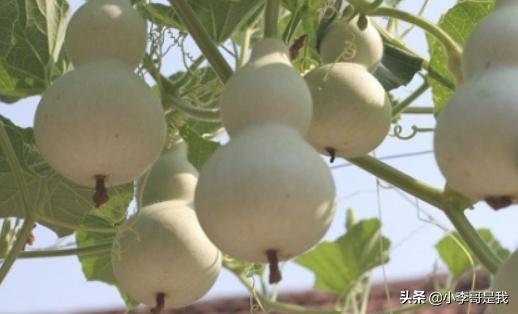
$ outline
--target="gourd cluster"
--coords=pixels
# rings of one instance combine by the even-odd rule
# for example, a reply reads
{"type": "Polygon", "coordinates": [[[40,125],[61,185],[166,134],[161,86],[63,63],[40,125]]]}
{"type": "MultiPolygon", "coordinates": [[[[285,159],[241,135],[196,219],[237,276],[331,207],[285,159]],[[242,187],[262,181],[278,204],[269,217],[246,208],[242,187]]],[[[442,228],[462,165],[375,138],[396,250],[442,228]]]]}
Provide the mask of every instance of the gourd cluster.
{"type": "Polygon", "coordinates": [[[166,127],[161,103],[152,93],[151,88],[132,71],[140,63],[145,51],[147,30],[145,21],[131,6],[127,0],[97,0],[88,2],[77,11],[68,26],[65,39],[65,46],[69,57],[75,68],[58,79],[44,93],[37,109],[34,122],[35,142],[41,154],[59,174],[79,184],[97,188],[94,198],[97,208],[109,199],[105,187],[131,182],[147,170],[158,157],[165,143],[166,127]]]}
{"type": "Polygon", "coordinates": [[[516,98],[518,100],[518,90],[515,85],[518,75],[518,40],[516,36],[518,25],[514,17],[518,12],[518,2],[498,0],[495,9],[478,25],[466,41],[463,59],[463,68],[464,80],[439,114],[435,133],[434,144],[436,160],[449,185],[456,190],[475,200],[485,199],[493,208],[501,208],[515,202],[518,196],[518,176],[516,159],[518,155],[516,138],[518,133],[516,98]]]}
{"type": "Polygon", "coordinates": [[[121,226],[113,242],[112,255],[112,268],[119,287],[137,301],[155,307],[157,313],[164,308],[182,307],[191,304],[207,292],[218,276],[221,266],[221,254],[200,227],[193,205],[193,199],[198,173],[188,161],[186,144],[180,140],[164,149],[166,128],[161,104],[148,87],[133,71],[144,56],[147,30],[145,22],[126,0],[96,0],[87,2],[73,16],[67,29],[65,44],[68,56],[76,68],[57,80],[44,94],[37,110],[34,131],[37,145],[42,155],[57,172],[74,182],[87,186],[96,186],[95,202],[98,207],[107,200],[105,187],[131,182],[137,179],[137,196],[139,211],[121,226]]]}
{"type": "Polygon", "coordinates": [[[228,144],[218,149],[202,168],[195,196],[195,204],[202,227],[213,242],[224,252],[232,256],[249,262],[270,264],[270,283],[278,282],[281,278],[277,263],[295,257],[312,247],[321,239],[331,223],[335,209],[335,186],[329,169],[321,157],[304,139],[311,122],[312,112],[312,101],[310,91],[303,79],[291,64],[288,49],[280,39],[264,38],[255,45],[249,62],[235,73],[226,84],[220,99],[222,121],[232,139],[228,144]]]}
{"type": "Polygon", "coordinates": [[[137,212],[119,228],[112,247],[112,268],[119,287],[137,301],[155,307],[156,313],[165,308],[177,308],[193,303],[207,292],[214,283],[220,271],[223,252],[238,259],[254,263],[270,263],[270,283],[276,283],[282,278],[277,264],[301,254],[319,242],[331,224],[335,213],[336,191],[330,170],[319,153],[350,158],[365,155],[379,145],[388,132],[392,112],[383,88],[370,72],[380,61],[383,54],[382,40],[371,23],[363,31],[357,27],[357,18],[337,20],[328,28],[319,48],[324,65],[311,71],[303,78],[294,68],[289,57],[289,49],[280,39],[264,37],[255,44],[249,62],[235,73],[226,84],[220,99],[221,119],[230,137],[229,143],[220,147],[204,165],[198,178],[198,171],[187,161],[187,144],[180,139],[165,148],[166,127],[161,105],[149,88],[133,71],[144,55],[146,42],[146,23],[127,0],[98,0],[87,2],[73,16],[67,29],[65,44],[68,55],[75,68],[57,80],[44,94],[36,112],[34,127],[36,143],[42,155],[59,174],[79,184],[96,188],[94,199],[97,207],[107,201],[106,187],[136,181],[137,212]]]}
{"type": "Polygon", "coordinates": [[[364,30],[358,28],[358,17],[352,18],[338,18],[328,26],[319,46],[319,51],[324,65],[313,70],[306,74],[305,79],[311,91],[314,103],[313,120],[307,136],[309,142],[322,153],[330,155],[332,160],[337,156],[351,158],[365,155],[377,147],[385,139],[390,127],[392,110],[383,87],[369,71],[374,69],[381,60],[383,53],[383,43],[381,37],[370,20],[364,30]]]}

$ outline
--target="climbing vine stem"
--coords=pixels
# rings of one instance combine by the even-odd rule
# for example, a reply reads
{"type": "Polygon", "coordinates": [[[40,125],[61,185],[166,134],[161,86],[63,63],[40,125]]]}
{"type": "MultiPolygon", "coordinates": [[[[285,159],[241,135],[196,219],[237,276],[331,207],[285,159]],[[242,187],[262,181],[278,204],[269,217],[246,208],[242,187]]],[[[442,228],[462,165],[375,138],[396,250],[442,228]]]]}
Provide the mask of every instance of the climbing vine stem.
{"type": "Polygon", "coordinates": [[[264,37],[269,37],[274,38],[278,37],[278,25],[280,5],[280,0],[267,0],[265,8],[264,29],[264,37]]]}
{"type": "Polygon", "coordinates": [[[16,239],[14,243],[9,252],[4,260],[0,269],[0,284],[1,284],[17,258],[24,249],[27,240],[33,228],[34,224],[34,219],[30,218],[25,219],[21,228],[17,234],[16,239]]]}
{"type": "Polygon", "coordinates": [[[347,159],[352,163],[369,172],[381,179],[410,194],[442,210],[453,224],[471,251],[480,261],[483,266],[491,273],[495,273],[501,264],[500,260],[471,224],[465,215],[463,210],[470,206],[466,199],[460,195],[451,196],[445,192],[429,186],[370,156],[347,159]]]}
{"type": "Polygon", "coordinates": [[[424,93],[429,89],[429,85],[427,81],[425,79],[424,82],[411,94],[408,97],[397,104],[392,108],[392,117],[396,117],[402,112],[409,106],[424,93]]]}
{"type": "Polygon", "coordinates": [[[197,17],[187,0],[169,0],[169,1],[199,48],[217,73],[222,82],[226,82],[231,76],[233,72],[232,68],[230,66],[219,51],[216,45],[203,25],[197,17]]]}
{"type": "Polygon", "coordinates": [[[4,155],[6,158],[9,165],[17,187],[25,214],[25,218],[22,226],[16,235],[16,239],[0,268],[0,284],[1,284],[20,253],[24,248],[27,240],[34,226],[34,221],[33,214],[35,211],[29,197],[29,192],[25,181],[23,169],[17,157],[6,129],[4,121],[0,119],[0,146],[4,155]]]}
{"type": "Polygon", "coordinates": [[[64,249],[44,250],[40,250],[26,251],[21,253],[19,257],[22,258],[33,258],[52,257],[75,256],[97,255],[101,254],[110,253],[112,248],[112,243],[110,243],[81,247],[64,249]]]}

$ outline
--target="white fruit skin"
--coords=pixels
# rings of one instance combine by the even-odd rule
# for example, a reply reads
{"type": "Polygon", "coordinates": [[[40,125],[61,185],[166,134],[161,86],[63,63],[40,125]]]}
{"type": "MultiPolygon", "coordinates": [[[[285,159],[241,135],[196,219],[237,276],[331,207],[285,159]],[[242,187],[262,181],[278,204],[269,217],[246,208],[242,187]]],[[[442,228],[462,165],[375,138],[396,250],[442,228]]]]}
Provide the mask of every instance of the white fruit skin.
{"type": "Polygon", "coordinates": [[[502,5],[480,22],[465,43],[463,61],[463,70],[465,79],[475,76],[479,72],[487,70],[495,67],[514,66],[518,66],[518,21],[516,17],[518,14],[518,5],[502,5]]]}
{"type": "Polygon", "coordinates": [[[307,138],[312,145],[323,154],[328,154],[326,148],[333,148],[337,155],[349,158],[363,156],[377,147],[385,138],[390,128],[391,120],[391,106],[387,100],[385,91],[379,82],[361,65],[350,63],[333,63],[313,70],[306,75],[305,79],[311,91],[313,98],[313,118],[307,138]]]}
{"type": "Polygon", "coordinates": [[[136,300],[149,306],[155,306],[157,293],[165,293],[165,308],[177,308],[190,305],[203,296],[213,285],[219,274],[221,266],[221,255],[219,251],[209,240],[199,225],[195,212],[186,201],[167,201],[142,208],[138,214],[128,222],[130,228],[117,234],[112,251],[112,261],[113,271],[119,287],[136,300]]]}
{"type": "Polygon", "coordinates": [[[509,298],[509,304],[489,304],[484,314],[516,314],[518,311],[518,299],[515,299],[515,296],[518,296],[518,250],[509,256],[509,257],[499,269],[495,275],[491,286],[490,291],[507,293],[509,298]]]}
{"type": "Polygon", "coordinates": [[[291,63],[289,55],[289,49],[284,42],[276,38],[264,38],[259,41],[255,45],[250,58],[249,63],[254,63],[251,66],[257,67],[268,63],[275,62],[279,62],[287,64],[291,66],[291,63]]]}
{"type": "Polygon", "coordinates": [[[285,58],[286,48],[283,44],[275,43],[279,40],[267,39],[265,43],[259,42],[261,53],[252,52],[253,57],[247,65],[237,71],[226,84],[223,93],[220,98],[221,116],[224,125],[228,133],[233,136],[242,128],[251,124],[268,123],[283,123],[296,129],[302,134],[306,134],[311,120],[312,110],[312,103],[310,91],[303,79],[293,68],[290,62],[285,58]],[[270,54],[263,55],[263,51],[273,50],[270,54]],[[271,44],[274,48],[269,48],[267,43],[271,44]]]}
{"type": "Polygon", "coordinates": [[[348,62],[362,64],[370,70],[374,69],[379,63],[383,56],[383,42],[380,35],[370,20],[366,29],[362,31],[358,28],[357,24],[358,18],[356,17],[349,21],[342,19],[334,21],[328,28],[320,44],[319,51],[323,63],[348,62]],[[352,52],[349,52],[352,47],[352,52]]]}
{"type": "Polygon", "coordinates": [[[518,150],[516,138],[518,137],[518,108],[515,103],[518,98],[518,89],[514,88],[518,81],[518,68],[498,68],[485,72],[463,83],[458,89],[447,105],[443,108],[438,118],[434,141],[436,161],[451,187],[474,199],[483,199],[488,197],[509,196],[516,198],[518,194],[518,150]]]}
{"type": "Polygon", "coordinates": [[[138,65],[144,56],[147,36],[147,27],[145,21],[136,10],[132,8],[128,0],[96,0],[86,2],[72,17],[68,25],[65,40],[65,46],[72,63],[77,66],[104,58],[113,58],[124,62],[133,69],[138,65]]]}
{"type": "Polygon", "coordinates": [[[266,250],[276,250],[279,260],[287,260],[306,251],[319,242],[328,229],[335,211],[335,186],[330,171],[320,156],[300,136],[296,130],[280,124],[254,125],[244,129],[228,144],[218,149],[202,168],[195,196],[195,207],[202,227],[208,236],[222,251],[242,260],[259,263],[267,262],[266,250]]]}
{"type": "Polygon", "coordinates": [[[59,174],[79,184],[94,187],[96,174],[106,176],[105,182],[108,187],[130,182],[145,172],[159,156],[165,142],[166,128],[163,112],[160,102],[152,93],[150,88],[124,64],[114,60],[108,60],[84,65],[58,78],[43,95],[35,114],[34,129],[35,142],[41,154],[59,174]]]}
{"type": "Polygon", "coordinates": [[[150,170],[137,181],[137,196],[138,198],[144,185],[144,190],[142,194],[142,203],[139,202],[139,207],[147,206],[156,203],[173,199],[178,200],[193,200],[195,188],[197,183],[198,173],[196,169],[189,162],[187,158],[187,145],[183,140],[177,142],[168,150],[164,151],[157,161],[155,162],[150,170]]]}

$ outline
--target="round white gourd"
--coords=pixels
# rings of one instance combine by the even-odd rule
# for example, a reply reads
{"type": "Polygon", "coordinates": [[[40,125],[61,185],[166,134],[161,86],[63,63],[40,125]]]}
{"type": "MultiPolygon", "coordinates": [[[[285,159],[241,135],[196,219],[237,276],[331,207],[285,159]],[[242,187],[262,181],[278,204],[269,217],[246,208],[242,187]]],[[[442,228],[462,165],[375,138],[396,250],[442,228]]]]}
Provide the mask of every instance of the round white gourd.
{"type": "Polygon", "coordinates": [[[383,42],[379,33],[370,20],[365,30],[360,30],[357,24],[358,16],[349,21],[345,19],[338,19],[330,24],[326,30],[319,47],[319,52],[323,63],[345,62],[349,62],[361,64],[365,66],[370,70],[374,69],[381,60],[383,56],[383,42]]]}
{"type": "Polygon", "coordinates": [[[286,260],[298,255],[314,246],[326,232],[332,220],[335,209],[335,187],[330,171],[324,161],[301,137],[295,129],[279,124],[253,125],[242,130],[226,145],[218,149],[202,168],[195,195],[195,207],[201,224],[208,236],[222,251],[242,260],[259,263],[270,261],[266,252],[271,251],[276,252],[278,260],[286,260]]]}
{"type": "Polygon", "coordinates": [[[137,183],[137,198],[142,194],[141,205],[139,202],[139,208],[156,203],[173,199],[178,200],[193,200],[198,174],[197,170],[189,162],[187,158],[187,145],[182,139],[173,144],[171,148],[163,152],[159,158],[153,165],[149,172],[141,177],[137,183]],[[141,191],[143,186],[145,191],[141,191]]]}
{"type": "Polygon", "coordinates": [[[489,304],[484,314],[514,314],[518,313],[518,249],[515,252],[511,254],[501,267],[500,267],[492,281],[490,290],[496,292],[503,292],[508,294],[509,304],[489,304]]]}
{"type": "Polygon", "coordinates": [[[307,137],[308,141],[318,150],[325,154],[334,154],[348,158],[361,156],[367,154],[378,146],[386,136],[389,130],[391,121],[391,106],[387,100],[385,91],[379,82],[361,65],[350,63],[333,63],[314,69],[304,77],[311,91],[313,99],[313,119],[307,137]]]}
{"type": "Polygon", "coordinates": [[[44,158],[61,175],[84,186],[95,186],[95,176],[104,176],[107,187],[130,182],[146,171],[159,156],[165,142],[166,128],[163,112],[160,102],[152,93],[150,88],[124,64],[114,60],[105,60],[84,65],[68,73],[56,80],[50,88],[44,93],[36,111],[34,123],[34,133],[36,145],[44,158]]]}
{"type": "Polygon", "coordinates": [[[104,58],[113,58],[122,61],[132,68],[136,67],[143,58],[145,51],[147,32],[146,22],[131,5],[128,0],[97,0],[88,1],[76,11],[69,22],[66,33],[65,44],[68,55],[72,62],[76,66],[104,58]]]}
{"type": "Polygon", "coordinates": [[[140,302],[150,306],[154,306],[161,302],[157,300],[158,294],[163,294],[164,308],[177,308],[190,305],[200,298],[211,288],[218,276],[221,266],[221,254],[205,235],[198,222],[195,212],[186,201],[167,201],[144,207],[133,217],[127,223],[128,228],[117,234],[112,250],[112,261],[113,271],[119,287],[133,298],[140,302]]]}
{"type": "Polygon", "coordinates": [[[438,165],[451,187],[474,199],[510,198],[515,199],[518,195],[518,174],[517,170],[518,152],[517,148],[518,126],[518,108],[515,103],[518,98],[518,90],[514,87],[518,80],[518,68],[497,68],[476,76],[465,82],[458,89],[447,105],[443,108],[438,118],[434,141],[435,155],[438,165]]]}
{"type": "Polygon", "coordinates": [[[286,56],[286,47],[279,39],[266,39],[259,42],[254,49],[250,62],[236,72],[228,81],[220,98],[221,116],[224,125],[228,133],[233,136],[242,128],[251,124],[266,123],[282,123],[297,129],[302,135],[307,132],[311,120],[312,108],[311,95],[307,86],[302,77],[294,70],[286,56]]]}
{"type": "Polygon", "coordinates": [[[518,3],[515,5],[503,5],[495,10],[480,22],[468,38],[465,44],[463,60],[463,70],[465,78],[469,78],[475,75],[479,72],[496,67],[518,66],[518,21],[516,17],[518,14],[518,3]]]}

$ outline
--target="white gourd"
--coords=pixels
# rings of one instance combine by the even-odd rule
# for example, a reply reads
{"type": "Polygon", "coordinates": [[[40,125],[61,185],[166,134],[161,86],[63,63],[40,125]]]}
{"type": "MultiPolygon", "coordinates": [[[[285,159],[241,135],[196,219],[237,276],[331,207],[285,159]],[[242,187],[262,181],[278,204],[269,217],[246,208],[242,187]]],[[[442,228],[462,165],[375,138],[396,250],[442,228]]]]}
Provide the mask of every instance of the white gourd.
{"type": "Polygon", "coordinates": [[[377,147],[383,140],[389,131],[391,120],[391,107],[386,97],[385,91],[376,78],[361,65],[350,63],[333,63],[314,69],[304,77],[311,91],[314,105],[313,110],[313,119],[307,137],[308,141],[321,153],[335,155],[350,158],[365,155],[377,147]]]}
{"type": "Polygon", "coordinates": [[[270,282],[281,280],[272,278],[277,260],[288,260],[311,248],[322,238],[331,223],[335,209],[335,188],[332,176],[326,164],[314,149],[306,143],[297,131],[287,126],[277,124],[252,125],[242,130],[226,145],[218,149],[202,168],[195,196],[195,205],[201,225],[211,240],[224,252],[239,259],[258,263],[271,262],[270,282]]]}
{"type": "Polygon", "coordinates": [[[514,314],[518,313],[518,249],[513,253],[512,253],[499,269],[493,278],[490,290],[496,293],[507,293],[508,297],[508,304],[488,304],[485,314],[514,314]]]}
{"type": "Polygon", "coordinates": [[[237,71],[228,81],[220,98],[221,116],[224,125],[228,133],[233,136],[242,128],[251,124],[270,123],[282,123],[297,129],[302,135],[307,132],[311,120],[312,106],[311,95],[307,86],[303,79],[295,70],[290,63],[286,46],[278,39],[267,38],[262,40],[254,47],[250,61],[242,68],[237,71]]]}
{"type": "Polygon", "coordinates": [[[495,10],[487,16],[478,24],[465,43],[463,61],[463,68],[465,80],[474,76],[479,72],[497,67],[518,66],[518,36],[518,21],[516,17],[518,14],[518,2],[514,1],[499,1],[495,10]]]}
{"type": "Polygon", "coordinates": [[[211,288],[219,274],[221,266],[221,253],[207,237],[201,228],[195,211],[192,206],[194,192],[197,181],[197,172],[187,159],[187,144],[180,139],[155,162],[146,179],[142,178],[137,183],[139,195],[142,188],[143,200],[141,210],[124,225],[115,238],[112,251],[112,266],[119,287],[140,302],[151,306],[155,305],[159,308],[176,308],[190,305],[200,298],[211,288]]]}
{"type": "Polygon", "coordinates": [[[177,308],[190,305],[203,296],[213,285],[219,274],[221,266],[221,254],[205,235],[198,222],[195,212],[187,202],[174,200],[154,204],[141,208],[139,212],[127,222],[126,229],[116,235],[112,251],[112,261],[113,271],[119,287],[133,298],[142,303],[160,308],[177,308]]]}
{"type": "Polygon", "coordinates": [[[72,63],[76,66],[106,58],[112,58],[120,60],[133,69],[139,64],[144,55],[145,51],[147,32],[146,22],[131,5],[128,0],[96,0],[88,1],[75,12],[68,25],[65,38],[65,46],[72,63]]]}
{"type": "Polygon", "coordinates": [[[143,207],[155,203],[173,199],[178,200],[193,200],[195,188],[197,183],[198,173],[192,164],[190,164],[187,158],[187,146],[185,142],[181,140],[173,144],[169,149],[165,150],[147,174],[143,175],[137,182],[137,198],[142,193],[142,199],[138,207],[143,207]],[[145,189],[142,191],[142,187],[153,187],[145,189]]]}
{"type": "Polygon", "coordinates": [[[123,63],[113,60],[105,60],[84,65],[62,76],[44,93],[36,111],[34,123],[35,142],[41,154],[59,174],[79,184],[92,187],[96,185],[96,176],[102,176],[106,186],[114,186],[130,182],[145,172],[159,156],[165,141],[166,127],[162,108],[160,102],[152,93],[150,88],[123,63]]]}
{"type": "Polygon", "coordinates": [[[347,19],[338,19],[331,23],[326,30],[319,47],[319,52],[323,63],[348,62],[362,64],[370,70],[374,69],[381,60],[383,56],[383,40],[370,19],[366,29],[362,30],[357,26],[358,16],[348,21],[347,19]]]}
{"type": "Polygon", "coordinates": [[[496,68],[478,75],[463,83],[458,89],[439,115],[435,132],[434,144],[436,161],[451,187],[474,199],[507,199],[515,201],[518,196],[518,175],[517,168],[518,154],[516,137],[518,139],[518,108],[515,103],[518,98],[518,91],[515,87],[518,77],[518,68],[496,68]]]}

